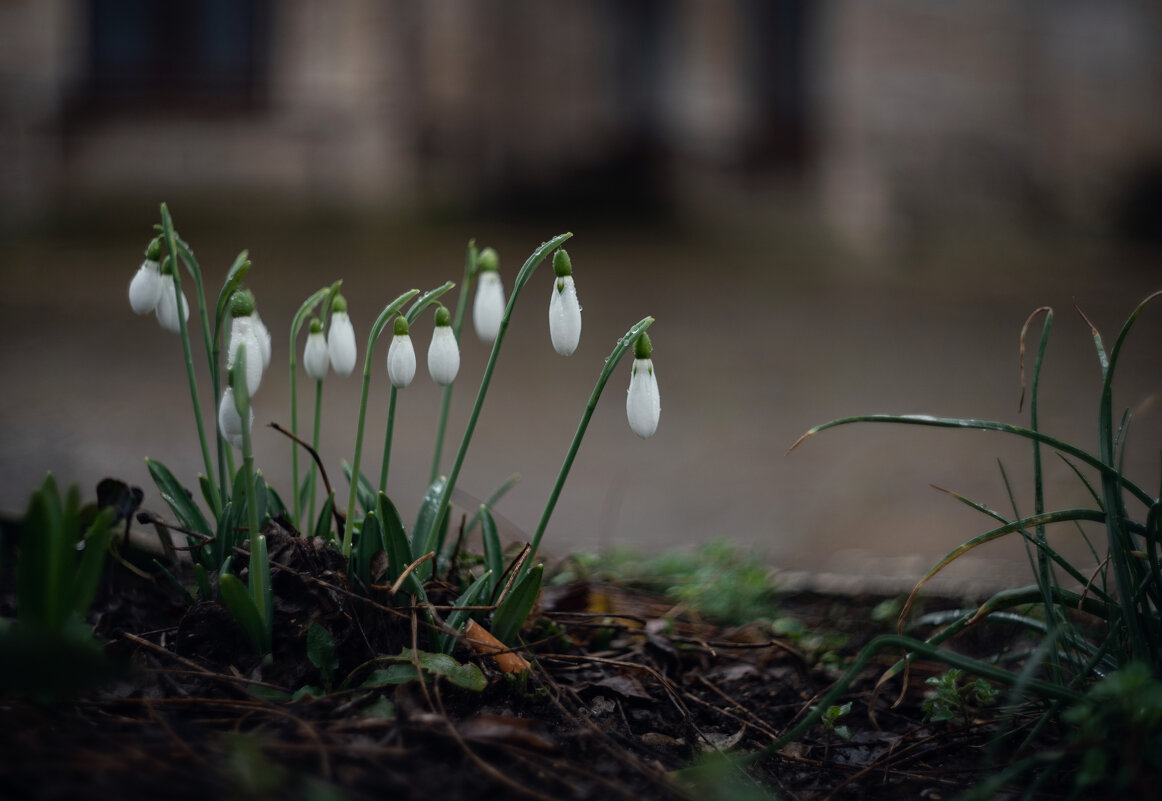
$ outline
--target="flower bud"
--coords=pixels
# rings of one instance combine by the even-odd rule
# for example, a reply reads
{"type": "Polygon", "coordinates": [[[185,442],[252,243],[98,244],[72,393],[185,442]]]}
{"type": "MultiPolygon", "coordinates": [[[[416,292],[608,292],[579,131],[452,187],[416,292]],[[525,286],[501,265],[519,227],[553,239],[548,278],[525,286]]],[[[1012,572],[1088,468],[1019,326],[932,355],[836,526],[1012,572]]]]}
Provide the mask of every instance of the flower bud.
{"type": "Polygon", "coordinates": [[[644,331],[635,342],[635,359],[633,363],[626,404],[627,418],[632,431],[640,437],[647,438],[653,435],[658,425],[660,414],[660,395],[651,357],[652,346],[644,331]]]}
{"type": "MultiPolygon", "coordinates": [[[[242,449],[242,420],[236,406],[233,388],[228,386],[223,393],[218,412],[218,422],[221,436],[236,448],[242,449]]],[[[254,415],[252,407],[249,414],[248,428],[252,426],[254,415]]]]}
{"type": "Polygon", "coordinates": [[[409,332],[407,320],[400,315],[394,322],[394,334],[387,356],[387,369],[389,380],[394,388],[402,388],[406,387],[413,381],[416,370],[416,358],[413,344],[409,332]]]}
{"type": "MultiPolygon", "coordinates": [[[[570,356],[577,348],[581,331],[581,311],[572,275],[566,274],[555,279],[550,301],[549,314],[550,335],[553,346],[557,353],[563,356],[570,356]]],[[[565,253],[559,249],[558,254],[565,253]]],[[[557,260],[553,259],[555,268],[557,260]]]]}
{"type": "Polygon", "coordinates": [[[436,323],[428,352],[428,366],[429,372],[436,383],[446,386],[452,383],[457,376],[460,364],[460,357],[458,344],[450,324],[450,315],[445,307],[441,305],[436,312],[435,319],[436,323]]]}
{"type": "Polygon", "coordinates": [[[156,315],[159,323],[164,329],[174,332],[180,332],[182,320],[188,321],[189,309],[184,293],[178,293],[175,285],[171,259],[167,257],[161,268],[161,289],[156,308],[156,315]],[[179,321],[179,312],[182,319],[179,321]]]}
{"type": "Polygon", "coordinates": [[[155,311],[160,300],[163,285],[159,262],[147,257],[143,262],[131,281],[129,289],[129,296],[131,307],[135,313],[141,315],[150,313],[155,311]]]}
{"type": "Polygon", "coordinates": [[[328,339],[328,350],[332,368],[338,376],[346,377],[354,370],[357,358],[357,348],[354,329],[346,310],[348,305],[342,295],[336,295],[332,305],[332,313],[328,339]]]}
{"type": "Polygon", "coordinates": [[[249,315],[233,318],[227,353],[227,369],[232,370],[236,361],[239,348],[245,345],[247,352],[247,357],[245,366],[248,394],[252,397],[257,391],[261,383],[263,370],[263,362],[261,356],[261,345],[253,325],[254,317],[249,315]]]}
{"type": "Polygon", "coordinates": [[[473,311],[474,328],[479,339],[487,343],[493,342],[498,335],[505,308],[504,290],[498,272],[499,260],[495,250],[486,247],[481,253],[478,262],[479,273],[473,311]]]}
{"type": "Polygon", "coordinates": [[[303,356],[303,362],[304,368],[309,377],[317,381],[325,377],[329,368],[330,358],[328,352],[327,342],[323,330],[322,322],[317,318],[312,318],[310,325],[310,329],[303,356]]]}

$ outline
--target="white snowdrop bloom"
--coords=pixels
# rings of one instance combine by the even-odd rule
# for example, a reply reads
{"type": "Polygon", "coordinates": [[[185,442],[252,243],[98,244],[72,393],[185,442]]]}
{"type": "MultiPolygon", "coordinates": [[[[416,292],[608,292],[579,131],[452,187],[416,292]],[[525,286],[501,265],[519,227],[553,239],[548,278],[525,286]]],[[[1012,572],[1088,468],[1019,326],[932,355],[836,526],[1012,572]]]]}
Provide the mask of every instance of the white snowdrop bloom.
{"type": "Polygon", "coordinates": [[[269,367],[272,356],[272,336],[256,310],[252,316],[253,320],[252,325],[259,347],[262,359],[262,365],[264,370],[269,367]]]}
{"type": "Polygon", "coordinates": [[[150,313],[155,311],[161,296],[162,288],[162,277],[160,271],[160,259],[161,249],[160,238],[154,238],[147,247],[144,261],[132,279],[129,289],[129,296],[131,307],[135,313],[141,315],[150,313]]]}
{"type": "Polygon", "coordinates": [[[254,319],[253,315],[233,317],[228,347],[227,370],[233,369],[237,356],[238,349],[243,345],[247,348],[246,371],[246,380],[248,392],[251,397],[256,393],[261,383],[263,371],[263,361],[261,357],[261,344],[253,324],[254,319]]]}
{"type": "Polygon", "coordinates": [[[309,335],[304,349],[303,360],[304,369],[309,377],[317,381],[325,378],[329,368],[330,360],[326,338],[323,333],[321,321],[316,318],[311,321],[309,335]]]}
{"type": "Polygon", "coordinates": [[[428,369],[434,381],[443,386],[451,384],[457,376],[460,364],[460,357],[458,344],[450,324],[450,315],[446,307],[440,306],[435,315],[436,324],[428,351],[428,369]]]}
{"type": "MultiPolygon", "coordinates": [[[[219,429],[222,437],[235,447],[241,449],[243,431],[241,418],[236,406],[233,388],[228,386],[223,393],[218,412],[219,429]]],[[[253,408],[250,408],[248,427],[252,427],[254,416],[253,408]]]]}
{"type": "Polygon", "coordinates": [[[330,326],[327,339],[331,366],[337,375],[346,377],[354,370],[357,358],[357,348],[354,329],[346,311],[347,305],[342,295],[337,295],[333,301],[330,326]]]}
{"type": "Polygon", "coordinates": [[[499,331],[505,308],[504,290],[498,272],[498,257],[492,248],[485,248],[480,255],[478,263],[480,269],[473,309],[473,317],[474,327],[478,338],[487,343],[495,341],[499,331]]]}
{"type": "Polygon", "coordinates": [[[554,348],[561,356],[569,356],[575,351],[579,343],[581,328],[581,311],[572,275],[571,264],[567,252],[560,248],[554,256],[554,269],[556,277],[550,301],[549,312],[550,337],[554,348]]]}
{"type": "Polygon", "coordinates": [[[173,274],[162,274],[161,279],[161,286],[159,298],[156,307],[156,316],[159,323],[164,329],[174,332],[180,332],[181,321],[179,319],[179,297],[180,299],[180,313],[182,318],[187,321],[189,317],[189,307],[183,292],[179,294],[176,289],[173,274]]]}
{"type": "Polygon", "coordinates": [[[416,359],[414,347],[409,333],[407,320],[402,317],[397,317],[394,324],[394,335],[389,348],[386,360],[388,376],[393,387],[400,388],[408,387],[414,378],[416,370],[416,359]]]}
{"type": "Polygon", "coordinates": [[[660,395],[651,357],[652,348],[648,338],[643,332],[634,345],[635,357],[632,368],[630,384],[627,395],[626,408],[628,422],[634,433],[643,438],[648,438],[654,434],[658,425],[660,414],[660,395]]]}

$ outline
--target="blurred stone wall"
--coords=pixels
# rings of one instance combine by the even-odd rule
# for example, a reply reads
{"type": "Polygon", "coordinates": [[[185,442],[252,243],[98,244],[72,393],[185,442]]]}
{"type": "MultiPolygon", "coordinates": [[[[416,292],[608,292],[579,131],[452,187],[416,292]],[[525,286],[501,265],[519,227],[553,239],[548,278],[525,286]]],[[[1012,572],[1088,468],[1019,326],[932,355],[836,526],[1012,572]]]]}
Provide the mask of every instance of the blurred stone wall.
{"type": "Polygon", "coordinates": [[[949,220],[1034,226],[1046,218],[1102,229],[1113,227],[1137,175],[1162,161],[1162,9],[1152,0],[1061,0],[1046,2],[882,0],[634,0],[428,0],[250,0],[261,36],[243,103],[152,103],[151,95],[113,105],[91,91],[94,14],[108,21],[134,10],[136,0],[12,0],[0,5],[0,212],[9,222],[49,213],[60,204],[115,196],[226,191],[360,207],[441,207],[510,202],[519,211],[566,192],[596,206],[663,204],[711,212],[717,203],[698,203],[707,183],[689,177],[713,175],[715,188],[750,202],[757,191],[793,193],[856,241],[873,246],[949,220]]]}

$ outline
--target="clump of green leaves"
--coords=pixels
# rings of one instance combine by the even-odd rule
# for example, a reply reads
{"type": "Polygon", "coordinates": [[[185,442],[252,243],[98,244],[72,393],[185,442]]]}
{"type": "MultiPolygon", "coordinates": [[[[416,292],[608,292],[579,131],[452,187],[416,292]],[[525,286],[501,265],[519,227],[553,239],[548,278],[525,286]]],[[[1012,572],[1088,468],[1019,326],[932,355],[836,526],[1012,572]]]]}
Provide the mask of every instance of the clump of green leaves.
{"type": "MultiPolygon", "coordinates": [[[[849,742],[852,738],[852,732],[848,726],[840,722],[852,711],[852,701],[841,705],[830,705],[823,712],[818,723],[823,727],[828,737],[837,736],[849,742]]],[[[818,707],[812,706],[812,712],[818,707]]]]}
{"type": "Polygon", "coordinates": [[[944,722],[959,719],[967,725],[972,709],[993,705],[997,696],[997,690],[983,679],[978,678],[972,681],[964,680],[964,671],[958,668],[952,668],[940,675],[928,678],[924,683],[934,688],[933,694],[925,699],[922,706],[925,722],[944,722]]]}

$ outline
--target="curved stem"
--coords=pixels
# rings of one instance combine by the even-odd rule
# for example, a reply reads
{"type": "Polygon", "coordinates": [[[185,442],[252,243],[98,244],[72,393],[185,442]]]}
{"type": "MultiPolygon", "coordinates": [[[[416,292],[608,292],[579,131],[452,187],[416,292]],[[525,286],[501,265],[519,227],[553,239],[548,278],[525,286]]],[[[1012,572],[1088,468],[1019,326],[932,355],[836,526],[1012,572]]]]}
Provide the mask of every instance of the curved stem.
{"type": "MultiPolygon", "coordinates": [[[[175,241],[172,219],[165,203],[161,203],[161,215],[166,247],[172,263],[175,288],[178,305],[178,317],[181,338],[195,420],[200,444],[203,456],[207,479],[213,488],[215,472],[209,454],[205,433],[195,375],[187,323],[182,308],[182,294],[180,278],[179,257],[175,241]]],[[[199,302],[202,307],[202,315],[204,319],[204,303],[199,296],[199,302]]],[[[201,296],[200,277],[195,278],[201,296]]]]}
{"type": "MultiPolygon", "coordinates": [[[[499,327],[464,434],[451,470],[441,492],[439,504],[432,518],[432,527],[439,526],[446,511],[476,425],[482,407],[517,298],[535,270],[549,253],[571,237],[572,233],[563,233],[540,245],[529,257],[519,272],[499,327]]],[[[430,532],[414,532],[421,542],[433,542],[430,532]]]]}
{"type": "MultiPolygon", "coordinates": [[[[465,261],[465,268],[453,321],[453,331],[455,339],[459,343],[461,330],[471,283],[476,271],[478,253],[474,238],[468,243],[465,261]]],[[[435,482],[439,474],[439,469],[454,383],[453,381],[444,388],[436,433],[433,458],[428,485],[429,486],[435,482]]]]}
{"type": "Polygon", "coordinates": [[[530,545],[529,557],[524,562],[521,571],[522,575],[531,570],[538,548],[587,428],[606,383],[625,352],[631,348],[639,335],[648,329],[654,321],[654,317],[646,317],[635,325],[619,340],[608,358],[591,394],[564,461],[545,507],[530,545]]]}
{"type": "Polygon", "coordinates": [[[404,293],[386,307],[372,326],[365,354],[363,377],[356,432],[355,449],[352,464],[349,495],[344,529],[342,551],[344,556],[350,556],[353,529],[353,522],[360,472],[360,465],[363,435],[371,375],[371,366],[375,342],[387,322],[404,304],[418,293],[417,288],[404,293]]]}

